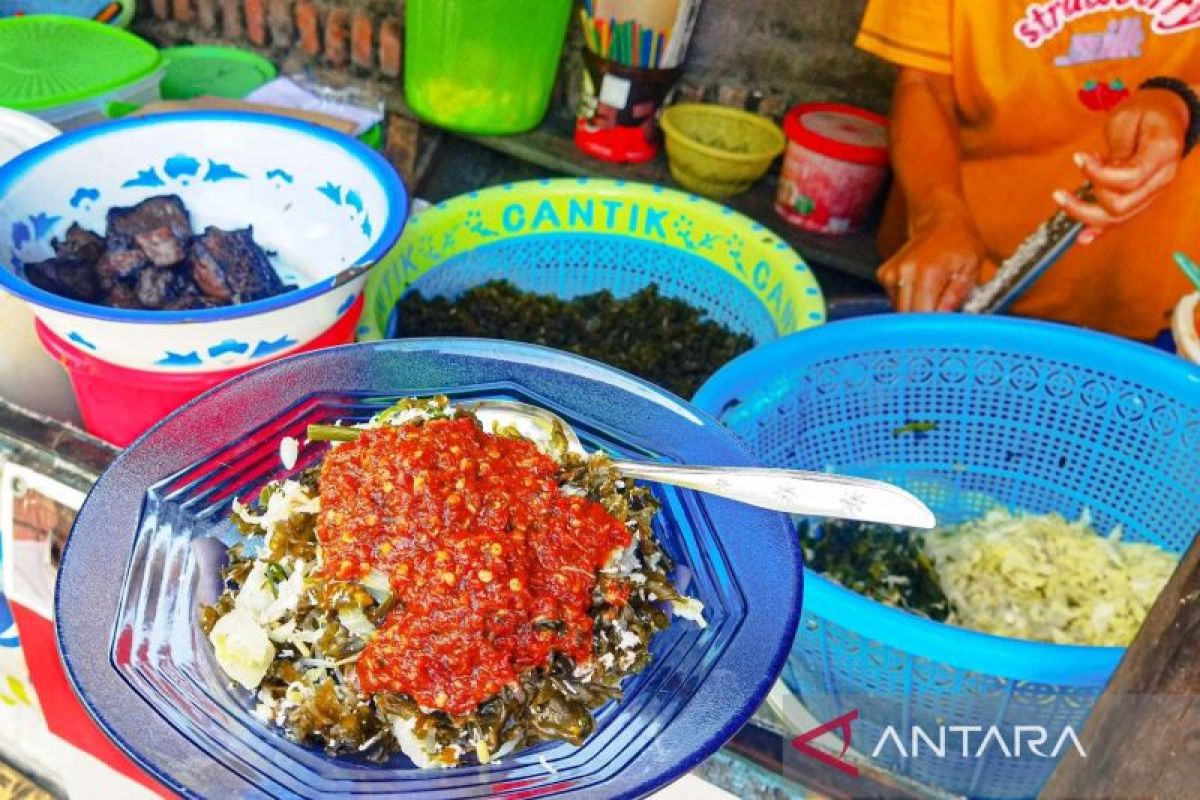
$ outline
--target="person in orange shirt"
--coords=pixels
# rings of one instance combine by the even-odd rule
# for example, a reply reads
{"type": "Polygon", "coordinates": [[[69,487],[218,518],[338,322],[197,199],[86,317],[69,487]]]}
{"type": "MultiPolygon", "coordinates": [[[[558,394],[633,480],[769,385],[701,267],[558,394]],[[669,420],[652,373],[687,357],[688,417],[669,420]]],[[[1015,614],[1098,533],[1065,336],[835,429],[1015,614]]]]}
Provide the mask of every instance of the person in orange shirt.
{"type": "Polygon", "coordinates": [[[891,143],[895,185],[882,220],[879,243],[886,260],[877,275],[899,311],[950,311],[960,307],[973,289],[1043,221],[1061,207],[1086,226],[1078,241],[1012,308],[1013,313],[1065,322],[1149,341],[1169,327],[1172,307],[1190,288],[1171,261],[1174,250],[1196,250],[1195,216],[1200,208],[1200,162],[1183,157],[1200,133],[1200,103],[1189,86],[1200,84],[1200,0],[869,0],[857,41],[859,47],[900,66],[891,119],[891,143]],[[1072,196],[1084,181],[1091,181],[1096,202],[1085,203],[1072,196]]]}

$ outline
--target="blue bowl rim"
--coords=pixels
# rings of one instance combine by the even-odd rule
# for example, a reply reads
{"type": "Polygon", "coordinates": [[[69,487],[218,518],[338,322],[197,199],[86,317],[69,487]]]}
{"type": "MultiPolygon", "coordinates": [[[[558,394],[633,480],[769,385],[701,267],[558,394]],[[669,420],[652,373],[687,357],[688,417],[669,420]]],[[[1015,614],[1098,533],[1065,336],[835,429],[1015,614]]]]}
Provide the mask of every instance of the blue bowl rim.
{"type": "MultiPolygon", "coordinates": [[[[288,363],[330,357],[333,352],[367,348],[418,351],[446,348],[458,354],[468,354],[478,350],[507,352],[522,355],[529,363],[542,367],[559,367],[577,376],[590,377],[584,369],[599,366],[616,384],[636,393],[654,396],[655,402],[668,404],[687,413],[694,420],[724,435],[730,449],[744,458],[745,466],[755,461],[748,448],[722,424],[695,404],[639,377],[589,358],[538,345],[516,342],[464,337],[429,337],[354,343],[291,356],[259,366],[197,396],[150,428],[120,454],[97,483],[111,477],[118,465],[126,461],[143,440],[151,439],[159,429],[208,397],[226,390],[229,385],[249,381],[257,374],[284,369],[288,363]]],[[[749,721],[785,668],[794,639],[794,634],[781,641],[770,656],[770,667],[753,681],[753,688],[728,724],[706,736],[704,745],[630,792],[622,792],[619,797],[640,797],[653,790],[664,787],[691,771],[723,746],[749,721]]],[[[114,731],[95,702],[84,694],[76,667],[68,656],[62,611],[66,584],[60,580],[55,586],[54,597],[56,646],[72,689],[91,718],[120,750],[162,784],[187,796],[197,796],[176,780],[172,771],[155,762],[114,731]]],[[[793,595],[796,600],[783,610],[787,630],[798,627],[805,594],[806,569],[796,572],[793,595]]],[[[797,538],[789,536],[786,541],[796,564],[802,564],[802,556],[797,538]]],[[[62,555],[64,563],[73,539],[69,536],[62,555]]],[[[97,492],[94,486],[85,501],[85,507],[97,492]]]]}
{"type": "MultiPolygon", "coordinates": [[[[164,124],[186,122],[229,122],[287,129],[338,145],[362,162],[382,187],[389,206],[387,221],[373,243],[353,265],[372,264],[379,261],[397,242],[407,221],[411,205],[406,187],[398,174],[382,155],[354,138],[306,121],[257,112],[243,111],[184,111],[165,114],[115,120],[64,133],[21,154],[0,166],[0,202],[12,187],[45,160],[74,146],[115,132],[164,124]]],[[[234,306],[182,311],[163,311],[116,309],[64,298],[34,286],[14,273],[5,265],[0,265],[0,287],[33,304],[66,314],[100,319],[108,322],[165,324],[214,322],[251,316],[295,305],[332,290],[337,276],[330,277],[305,287],[268,298],[234,306]]]]}
{"type": "MultiPolygon", "coordinates": [[[[804,611],[864,637],[936,663],[945,664],[977,673],[1051,684],[1100,688],[1108,681],[1125,652],[1125,647],[1053,644],[993,635],[933,621],[864,597],[804,567],[804,611]]],[[[820,337],[845,340],[841,346],[865,350],[914,336],[935,337],[943,345],[954,332],[969,327],[1001,349],[1017,340],[1037,342],[1056,337],[1062,349],[1102,356],[1114,363],[1136,362],[1142,371],[1151,370],[1161,381],[1178,383],[1180,389],[1200,390],[1200,369],[1162,351],[1111,335],[1054,322],[1010,317],[985,317],[957,314],[888,314],[839,321],[800,331],[751,350],[725,365],[704,383],[691,402],[719,420],[725,403],[749,383],[769,374],[762,367],[795,362],[795,352],[819,352],[820,337]]]]}

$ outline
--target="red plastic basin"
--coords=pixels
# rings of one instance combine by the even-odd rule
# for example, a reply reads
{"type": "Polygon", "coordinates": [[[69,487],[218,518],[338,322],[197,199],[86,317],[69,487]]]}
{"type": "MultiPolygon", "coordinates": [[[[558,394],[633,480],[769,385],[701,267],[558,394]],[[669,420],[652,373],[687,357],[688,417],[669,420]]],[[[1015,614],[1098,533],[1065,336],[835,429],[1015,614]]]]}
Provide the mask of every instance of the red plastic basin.
{"type": "MultiPolygon", "coordinates": [[[[155,423],[193,398],[229,379],[260,365],[210,372],[188,373],[159,373],[126,368],[95,358],[54,334],[39,321],[35,321],[37,335],[45,349],[66,368],[78,405],[85,430],[118,446],[128,445],[155,423]]],[[[361,295],[353,306],[332,326],[312,341],[280,357],[350,343],[354,340],[356,327],[365,302],[361,295]]]]}

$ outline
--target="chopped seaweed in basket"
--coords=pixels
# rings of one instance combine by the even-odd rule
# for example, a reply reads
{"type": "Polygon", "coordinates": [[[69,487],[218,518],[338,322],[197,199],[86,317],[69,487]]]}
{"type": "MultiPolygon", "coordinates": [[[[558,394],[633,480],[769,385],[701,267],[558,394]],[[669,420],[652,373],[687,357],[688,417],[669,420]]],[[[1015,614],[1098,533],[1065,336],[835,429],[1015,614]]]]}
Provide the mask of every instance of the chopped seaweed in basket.
{"type": "Polygon", "coordinates": [[[938,621],[945,621],[951,614],[953,608],[940,586],[933,562],[924,552],[920,534],[892,526],[833,520],[826,520],[817,525],[807,520],[800,523],[798,531],[807,567],[857,593],[883,603],[938,621]]]}
{"type": "Polygon", "coordinates": [[[753,339],[706,318],[704,312],[680,300],[663,296],[654,283],[627,298],[615,298],[608,290],[568,299],[522,291],[507,281],[497,280],[469,289],[457,298],[426,297],[418,291],[408,293],[398,304],[398,337],[459,336],[513,340],[552,347],[589,357],[638,375],[683,397],[691,397],[714,371],[753,346],[753,339]]]}

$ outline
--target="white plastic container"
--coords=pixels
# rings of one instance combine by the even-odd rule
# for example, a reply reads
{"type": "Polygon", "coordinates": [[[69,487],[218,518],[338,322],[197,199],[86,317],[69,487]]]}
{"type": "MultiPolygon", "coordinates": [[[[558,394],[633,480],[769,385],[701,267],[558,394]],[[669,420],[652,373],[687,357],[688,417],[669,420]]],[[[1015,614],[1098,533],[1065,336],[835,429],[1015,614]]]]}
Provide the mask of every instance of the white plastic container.
{"type": "MultiPolygon", "coordinates": [[[[79,418],[71,388],[64,370],[41,346],[36,336],[31,308],[24,302],[0,289],[0,397],[46,415],[77,423],[79,418]]],[[[35,117],[0,107],[0,164],[33,147],[58,135],[59,130],[35,117]]]]}
{"type": "Polygon", "coordinates": [[[3,108],[0,108],[0,164],[5,163],[21,153],[58,135],[60,130],[51,124],[31,115],[3,108]]]}
{"type": "Polygon", "coordinates": [[[1200,331],[1197,330],[1196,311],[1200,303],[1200,293],[1193,293],[1182,298],[1176,307],[1173,315],[1172,326],[1173,335],[1179,355],[1196,364],[1200,364],[1200,331]]]}
{"type": "Polygon", "coordinates": [[[34,112],[37,117],[64,132],[97,123],[106,121],[110,118],[106,110],[111,103],[126,103],[140,106],[161,100],[161,84],[166,73],[166,67],[162,66],[150,74],[132,84],[120,88],[99,97],[34,112]]]}

